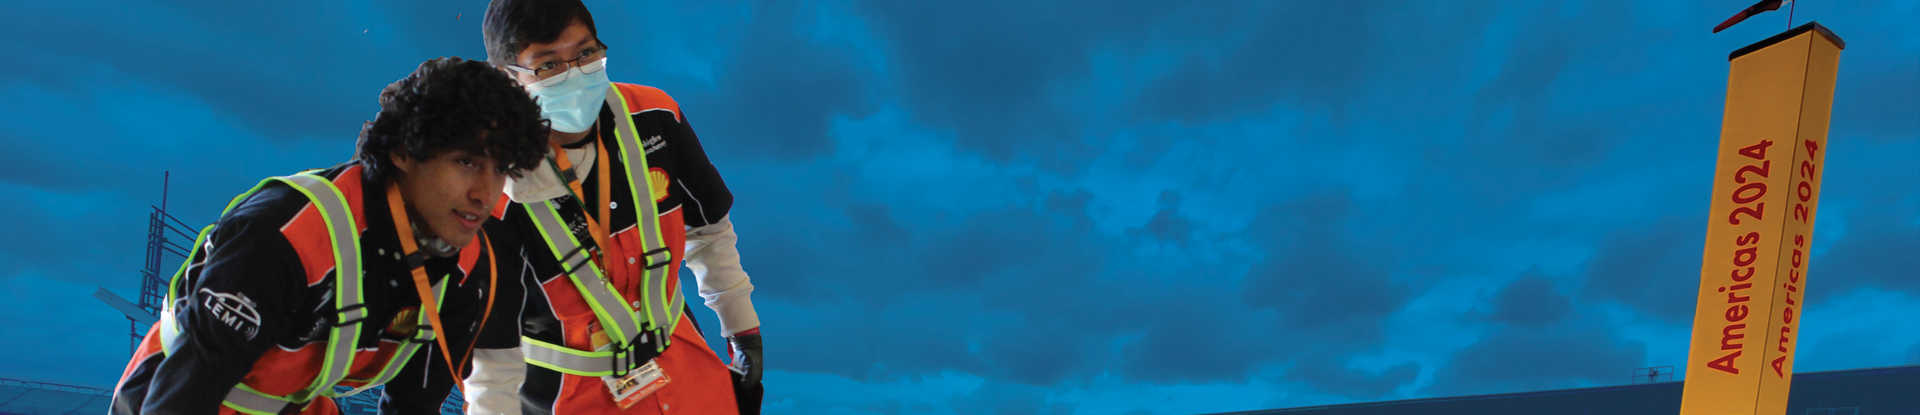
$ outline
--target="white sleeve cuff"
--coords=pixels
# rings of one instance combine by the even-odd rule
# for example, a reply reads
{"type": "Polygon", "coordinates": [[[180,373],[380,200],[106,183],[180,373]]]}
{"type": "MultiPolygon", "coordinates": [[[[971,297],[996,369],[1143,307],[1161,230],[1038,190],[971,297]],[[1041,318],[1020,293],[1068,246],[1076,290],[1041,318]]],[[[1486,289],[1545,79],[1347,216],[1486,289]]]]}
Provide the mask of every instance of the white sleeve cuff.
{"type": "Polygon", "coordinates": [[[686,264],[694,273],[700,294],[708,307],[716,312],[721,322],[723,335],[730,336],[741,331],[759,327],[760,323],[750,298],[753,287],[749,277],[741,265],[740,257],[735,245],[738,239],[729,218],[724,216],[711,224],[688,230],[686,251],[687,255],[686,264]]]}
{"type": "Polygon", "coordinates": [[[522,351],[518,348],[507,349],[474,349],[472,359],[473,368],[470,376],[464,380],[468,415],[521,415],[519,389],[524,379],[526,370],[522,351]]]}

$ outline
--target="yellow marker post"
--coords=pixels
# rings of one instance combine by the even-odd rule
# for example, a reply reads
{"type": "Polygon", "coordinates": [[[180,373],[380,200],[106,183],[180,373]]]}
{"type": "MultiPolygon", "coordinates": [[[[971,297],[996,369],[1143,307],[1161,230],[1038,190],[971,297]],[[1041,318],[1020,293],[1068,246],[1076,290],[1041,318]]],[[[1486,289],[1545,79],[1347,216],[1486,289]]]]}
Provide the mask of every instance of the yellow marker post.
{"type": "Polygon", "coordinates": [[[1723,124],[1681,409],[1681,415],[1779,415],[1785,413],[1807,281],[1810,246],[1824,160],[1829,118],[1842,39],[1818,23],[1810,23],[1732,52],[1723,124]]]}

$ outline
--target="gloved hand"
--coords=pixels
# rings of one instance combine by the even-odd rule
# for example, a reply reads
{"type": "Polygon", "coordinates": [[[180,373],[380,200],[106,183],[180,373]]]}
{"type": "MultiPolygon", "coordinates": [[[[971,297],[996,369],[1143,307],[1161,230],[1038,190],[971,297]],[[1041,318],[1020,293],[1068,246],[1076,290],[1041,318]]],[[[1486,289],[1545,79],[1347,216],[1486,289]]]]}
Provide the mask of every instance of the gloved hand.
{"type": "Polygon", "coordinates": [[[751,329],[729,338],[730,344],[731,358],[730,369],[743,376],[742,382],[754,384],[760,383],[763,371],[762,364],[762,350],[761,337],[756,329],[751,329]]]}
{"type": "Polygon", "coordinates": [[[762,377],[764,373],[761,338],[757,327],[737,334],[728,339],[731,358],[729,367],[734,385],[736,400],[741,414],[759,414],[764,389],[761,384],[762,377]]]}

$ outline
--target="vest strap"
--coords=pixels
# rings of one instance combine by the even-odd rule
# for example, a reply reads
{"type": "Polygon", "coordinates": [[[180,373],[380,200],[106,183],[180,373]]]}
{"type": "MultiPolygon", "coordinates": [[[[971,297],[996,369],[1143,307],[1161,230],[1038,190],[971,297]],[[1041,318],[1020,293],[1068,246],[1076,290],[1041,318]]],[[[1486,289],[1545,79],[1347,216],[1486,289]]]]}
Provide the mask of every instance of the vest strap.
{"type": "Polygon", "coordinates": [[[600,265],[593,262],[572,231],[560,217],[555,201],[522,204],[565,273],[614,341],[594,351],[579,350],[523,336],[523,355],[530,364],[565,373],[584,376],[619,375],[643,363],[633,357],[637,347],[652,345],[651,355],[657,355],[670,345],[672,329],[682,316],[685,300],[679,291],[670,289],[672,251],[666,247],[658,222],[658,210],[654,195],[655,184],[646,160],[645,151],[631,120],[631,111],[618,87],[610,84],[605,104],[615,109],[615,142],[619,145],[636,217],[643,249],[636,259],[643,260],[641,298],[630,304],[611,287],[600,265]]]}
{"type": "MultiPolygon", "coordinates": [[[[246,192],[234,197],[222,212],[223,217],[243,200],[271,183],[278,182],[286,184],[306,197],[316,209],[326,226],[334,261],[334,278],[335,324],[330,325],[326,349],[320,370],[309,386],[282,398],[265,394],[240,383],[226,397],[224,405],[242,412],[269,414],[277,413],[289,405],[303,405],[320,393],[327,392],[345,376],[351,365],[357,342],[364,326],[360,324],[368,317],[362,289],[363,267],[357,227],[351,208],[343,193],[326,178],[313,174],[314,169],[301,173],[264,179],[246,192]]],[[[184,262],[169,283],[167,297],[160,316],[160,329],[164,352],[169,353],[177,348],[182,329],[174,317],[174,304],[179,297],[180,286],[190,264],[191,260],[184,262]]],[[[210,225],[200,231],[189,259],[211,247],[207,240],[215,227],[210,225]]]]}

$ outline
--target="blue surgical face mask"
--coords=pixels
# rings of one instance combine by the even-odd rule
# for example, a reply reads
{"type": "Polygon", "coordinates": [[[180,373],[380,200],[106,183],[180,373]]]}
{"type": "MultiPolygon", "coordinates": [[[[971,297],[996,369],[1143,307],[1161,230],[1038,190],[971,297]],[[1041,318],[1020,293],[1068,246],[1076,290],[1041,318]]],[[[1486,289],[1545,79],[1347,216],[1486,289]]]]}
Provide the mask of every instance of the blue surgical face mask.
{"type": "Polygon", "coordinates": [[[611,85],[605,69],[606,62],[604,58],[599,61],[578,67],[569,68],[566,72],[528,85],[527,89],[530,95],[535,98],[542,110],[542,116],[549,120],[553,130],[568,133],[578,133],[587,131],[596,119],[611,85]]]}

